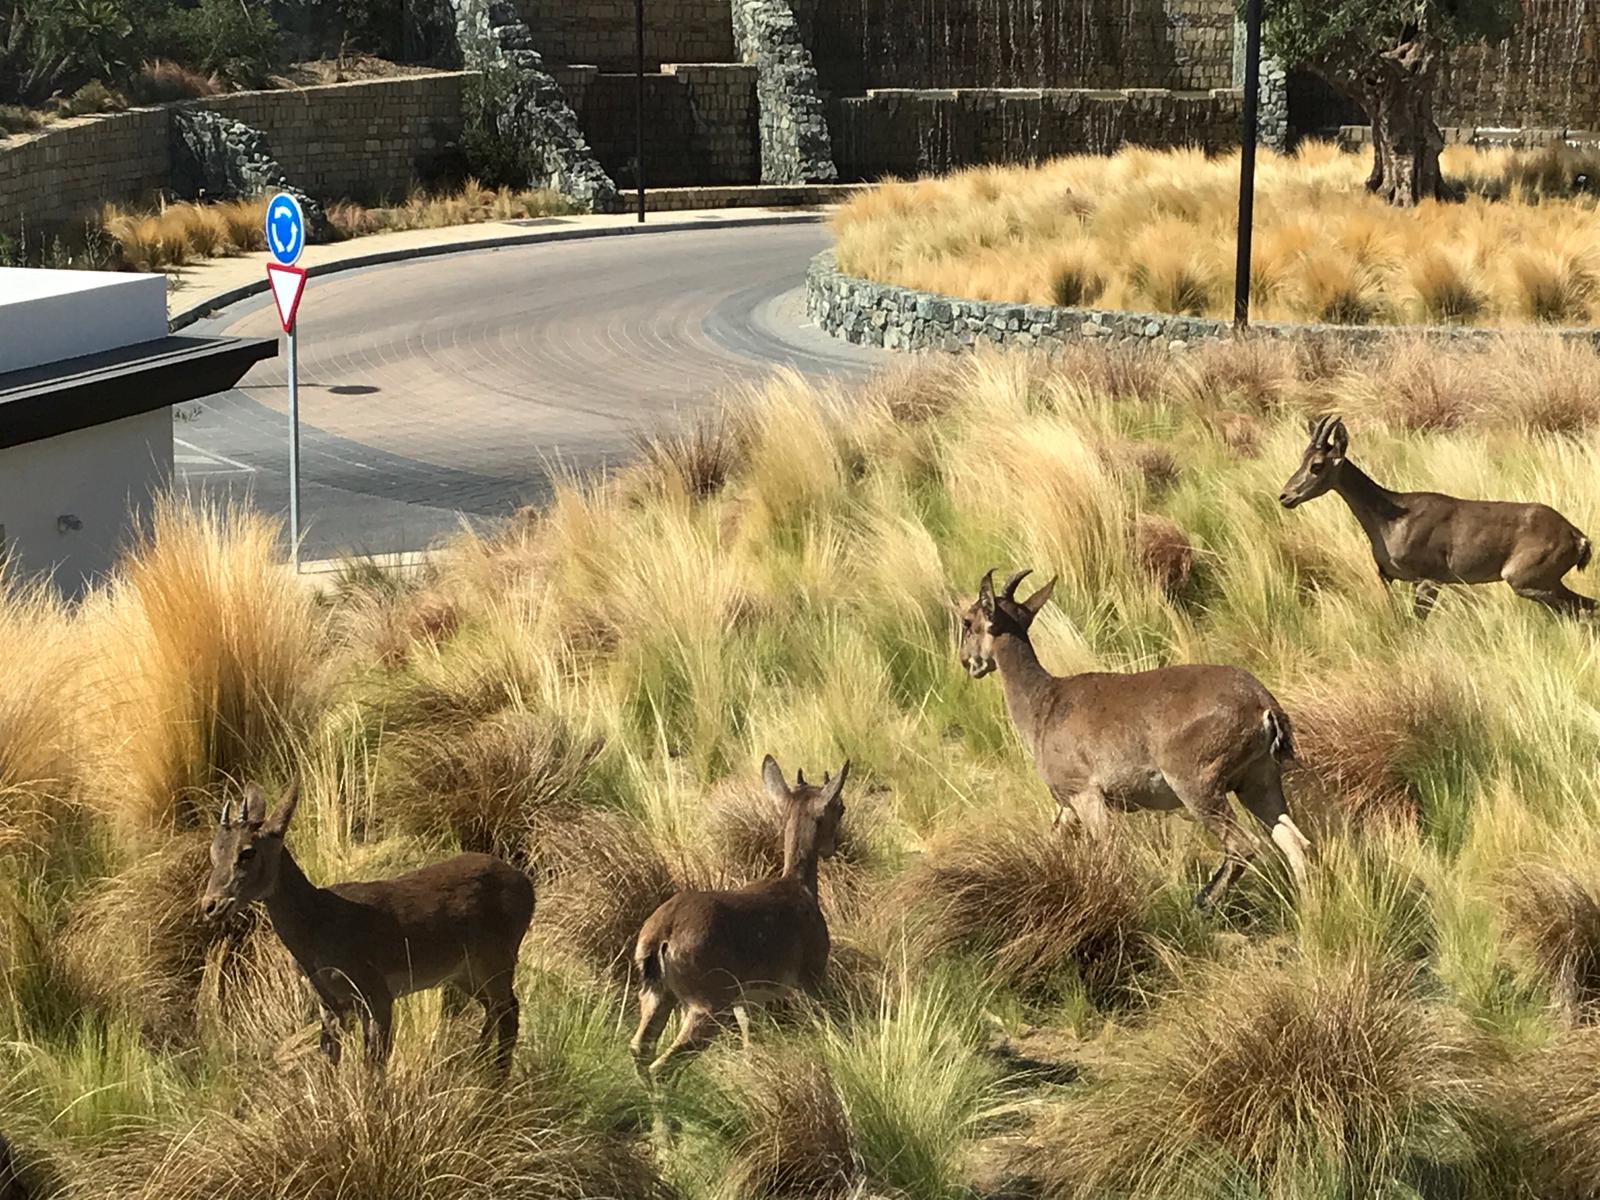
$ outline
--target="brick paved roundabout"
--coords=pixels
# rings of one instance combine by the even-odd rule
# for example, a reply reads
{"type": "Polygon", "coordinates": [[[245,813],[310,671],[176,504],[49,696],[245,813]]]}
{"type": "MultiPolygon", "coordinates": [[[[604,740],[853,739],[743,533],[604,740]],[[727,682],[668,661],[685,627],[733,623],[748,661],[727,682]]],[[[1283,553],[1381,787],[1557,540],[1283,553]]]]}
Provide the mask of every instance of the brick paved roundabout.
{"type": "MultiPolygon", "coordinates": [[[[471,252],[312,279],[301,312],[300,359],[305,554],[310,558],[419,549],[465,520],[488,520],[548,495],[551,475],[566,467],[586,472],[628,456],[636,434],[688,416],[740,385],[786,365],[812,376],[862,374],[886,354],[834,340],[807,323],[801,291],[806,266],[830,239],[818,224],[613,237],[471,252]]],[[[285,360],[262,363],[233,392],[181,410],[175,427],[179,472],[191,491],[249,494],[260,506],[282,513],[288,507],[285,360]]],[[[269,300],[257,296],[195,326],[195,330],[271,336],[278,328],[269,300]]]]}

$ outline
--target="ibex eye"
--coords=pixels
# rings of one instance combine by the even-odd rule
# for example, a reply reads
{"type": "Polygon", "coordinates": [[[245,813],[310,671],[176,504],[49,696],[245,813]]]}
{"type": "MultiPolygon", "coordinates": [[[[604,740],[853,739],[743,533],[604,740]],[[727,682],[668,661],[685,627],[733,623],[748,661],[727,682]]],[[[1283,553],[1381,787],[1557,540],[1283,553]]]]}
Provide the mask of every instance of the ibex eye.
{"type": "Polygon", "coordinates": [[[237,859],[241,863],[247,861],[253,857],[255,853],[255,847],[247,847],[238,852],[237,859]]]}

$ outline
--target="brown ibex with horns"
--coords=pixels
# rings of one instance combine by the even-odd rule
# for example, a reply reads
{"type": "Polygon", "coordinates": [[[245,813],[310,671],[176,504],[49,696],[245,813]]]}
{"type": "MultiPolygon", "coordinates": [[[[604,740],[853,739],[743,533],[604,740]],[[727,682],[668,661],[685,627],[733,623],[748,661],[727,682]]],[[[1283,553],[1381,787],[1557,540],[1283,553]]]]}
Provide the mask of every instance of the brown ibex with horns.
{"type": "Polygon", "coordinates": [[[211,849],[213,869],[201,906],[206,918],[219,921],[254,900],[264,900],[273,927],[312,985],[323,1009],[321,1049],[336,1062],[340,1058],[340,1025],[354,1013],[365,1028],[368,1056],[381,1064],[390,1048],[393,1002],[402,995],[450,984],[479,1001],[486,1010],[480,1045],[486,1052],[491,1035],[499,1035],[495,1062],[502,1072],[509,1068],[518,1027],[518,1004],[512,983],[520,945],[531,923],[535,899],[531,880],[508,863],[484,854],[466,853],[391,879],[318,887],[308,880],[285,845],[285,835],[298,803],[298,784],[268,819],[259,787],[251,784],[235,816],[225,802],[211,849]]]}
{"type": "Polygon", "coordinates": [[[1593,611],[1596,601],[1567,589],[1562,579],[1571,569],[1587,567],[1592,555],[1591,541],[1557,510],[1540,503],[1468,500],[1433,492],[1393,492],[1381,486],[1348,459],[1349,436],[1342,418],[1330,415],[1309,422],[1310,439],[1300,466],[1284,486],[1278,500],[1288,510],[1333,490],[1346,503],[1367,536],[1381,580],[1386,584],[1397,580],[1415,583],[1413,606],[1417,618],[1425,618],[1436,601],[1440,585],[1505,581],[1517,594],[1565,614],[1593,611]]]}
{"type": "Polygon", "coordinates": [[[1282,764],[1293,757],[1291,722],[1282,707],[1254,676],[1238,668],[1215,665],[1181,665],[1134,673],[1097,672],[1057,678],[1042,666],[1030,641],[1030,626],[1054,590],[1054,578],[1025,601],[1014,596],[1029,570],[1017,571],[996,594],[991,570],[981,579],[977,601],[956,612],[961,625],[959,659],[973,680],[999,670],[1008,712],[1057,804],[1092,835],[1104,835],[1111,811],[1185,809],[1222,844],[1224,858],[1194,899],[1203,908],[1219,899],[1254,856],[1255,842],[1235,821],[1228,798],[1231,791],[1262,824],[1287,861],[1298,885],[1305,883],[1307,842],[1288,813],[1282,786],[1282,764]]]}

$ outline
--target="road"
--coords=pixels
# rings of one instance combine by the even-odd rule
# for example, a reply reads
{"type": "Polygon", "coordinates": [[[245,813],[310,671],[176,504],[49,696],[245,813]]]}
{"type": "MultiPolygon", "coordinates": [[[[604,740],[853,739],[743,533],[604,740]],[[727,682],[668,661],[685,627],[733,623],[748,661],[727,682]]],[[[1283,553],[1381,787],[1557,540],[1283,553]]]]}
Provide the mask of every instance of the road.
{"type": "MultiPolygon", "coordinates": [[[[814,377],[864,374],[886,354],[834,340],[807,323],[800,295],[805,266],[829,241],[820,224],[611,237],[463,253],[313,279],[299,313],[302,494],[306,558],[420,549],[461,523],[498,517],[548,496],[552,474],[567,470],[587,472],[629,455],[638,435],[720,403],[731,391],[785,365],[814,377]]],[[[259,364],[233,392],[181,408],[175,427],[179,477],[193,492],[249,494],[264,509],[288,512],[286,359],[259,364]]],[[[195,326],[194,332],[275,336],[278,320],[264,295],[195,326]]]]}

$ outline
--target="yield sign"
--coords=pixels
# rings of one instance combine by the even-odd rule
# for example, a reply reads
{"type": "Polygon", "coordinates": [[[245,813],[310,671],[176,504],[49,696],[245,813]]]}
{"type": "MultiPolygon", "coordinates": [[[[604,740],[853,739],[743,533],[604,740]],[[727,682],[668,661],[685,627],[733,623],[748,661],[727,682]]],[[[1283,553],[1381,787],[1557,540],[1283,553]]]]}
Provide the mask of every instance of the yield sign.
{"type": "Polygon", "coordinates": [[[270,287],[284,331],[292,333],[299,303],[305,286],[307,274],[303,268],[270,263],[266,267],[270,287]]]}

